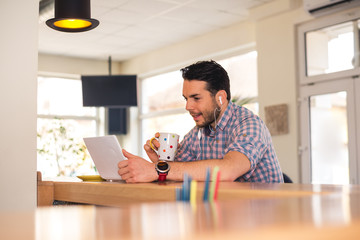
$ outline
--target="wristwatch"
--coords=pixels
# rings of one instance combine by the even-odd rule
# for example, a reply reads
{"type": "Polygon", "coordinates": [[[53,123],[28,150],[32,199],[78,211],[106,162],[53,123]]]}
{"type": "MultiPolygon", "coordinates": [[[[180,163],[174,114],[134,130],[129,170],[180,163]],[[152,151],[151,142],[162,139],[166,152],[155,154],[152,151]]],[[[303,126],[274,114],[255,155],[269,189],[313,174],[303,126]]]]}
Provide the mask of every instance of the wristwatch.
{"type": "Polygon", "coordinates": [[[170,169],[170,165],[165,161],[160,161],[162,160],[158,161],[155,165],[155,168],[159,176],[158,179],[158,181],[165,181],[166,179],[166,177],[170,169]]]}

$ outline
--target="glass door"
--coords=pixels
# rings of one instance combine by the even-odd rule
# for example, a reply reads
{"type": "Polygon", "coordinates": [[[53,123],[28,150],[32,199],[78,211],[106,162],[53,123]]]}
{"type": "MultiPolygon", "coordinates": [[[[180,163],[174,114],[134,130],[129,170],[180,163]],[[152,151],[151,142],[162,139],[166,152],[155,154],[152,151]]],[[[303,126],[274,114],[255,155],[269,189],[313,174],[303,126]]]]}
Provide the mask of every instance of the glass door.
{"type": "Polygon", "coordinates": [[[301,145],[300,149],[302,170],[302,182],[320,184],[342,184],[357,183],[356,137],[355,84],[355,79],[342,79],[340,80],[323,83],[318,83],[311,85],[302,87],[300,92],[301,98],[301,145]]]}
{"type": "Polygon", "coordinates": [[[297,28],[298,36],[299,104],[300,136],[299,155],[301,170],[301,182],[306,183],[345,184],[360,184],[360,95],[360,78],[360,8],[354,8],[301,24],[297,28]]]}

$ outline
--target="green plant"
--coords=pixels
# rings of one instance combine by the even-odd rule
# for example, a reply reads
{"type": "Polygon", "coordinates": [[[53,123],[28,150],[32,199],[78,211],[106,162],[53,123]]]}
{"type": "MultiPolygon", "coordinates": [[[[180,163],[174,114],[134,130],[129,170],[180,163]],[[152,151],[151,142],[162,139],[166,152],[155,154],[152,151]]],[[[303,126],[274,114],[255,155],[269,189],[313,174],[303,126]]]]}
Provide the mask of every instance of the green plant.
{"type": "Polygon", "coordinates": [[[69,129],[75,127],[68,121],[64,121],[63,119],[55,118],[56,119],[49,120],[47,124],[43,124],[41,128],[38,130],[37,137],[37,146],[38,158],[41,158],[43,160],[51,161],[50,165],[57,169],[57,176],[72,176],[76,175],[76,170],[86,162],[89,158],[86,147],[81,139],[76,139],[69,136],[69,129]]]}
{"type": "Polygon", "coordinates": [[[256,97],[245,97],[243,98],[239,95],[235,96],[231,99],[231,103],[232,102],[237,105],[242,106],[247,104],[252,103],[256,100],[256,97]]]}

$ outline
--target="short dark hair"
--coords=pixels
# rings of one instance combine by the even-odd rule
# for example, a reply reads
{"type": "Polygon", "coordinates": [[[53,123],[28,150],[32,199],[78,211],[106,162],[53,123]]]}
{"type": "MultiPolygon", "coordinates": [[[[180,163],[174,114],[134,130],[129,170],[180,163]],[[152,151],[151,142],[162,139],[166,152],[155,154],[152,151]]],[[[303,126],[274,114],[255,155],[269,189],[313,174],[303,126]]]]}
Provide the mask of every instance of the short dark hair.
{"type": "Polygon", "coordinates": [[[196,80],[205,81],[207,84],[207,89],[213,96],[220,90],[225,90],[227,94],[227,100],[231,100],[230,87],[230,81],[227,73],[225,69],[221,65],[211,59],[210,61],[199,61],[191,65],[181,69],[183,79],[191,81],[192,80],[196,80]]]}

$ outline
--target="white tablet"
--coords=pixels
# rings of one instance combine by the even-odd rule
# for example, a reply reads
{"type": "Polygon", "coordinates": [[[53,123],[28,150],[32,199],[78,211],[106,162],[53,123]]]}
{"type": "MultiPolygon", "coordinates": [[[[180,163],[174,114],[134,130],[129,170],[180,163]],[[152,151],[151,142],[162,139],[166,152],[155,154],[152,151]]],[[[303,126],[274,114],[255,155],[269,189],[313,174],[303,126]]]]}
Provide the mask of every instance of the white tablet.
{"type": "Polygon", "coordinates": [[[106,180],[121,180],[121,176],[118,173],[118,162],[126,159],[123,154],[121,147],[115,135],[107,135],[109,136],[93,137],[87,138],[83,138],[86,146],[95,165],[101,177],[106,180]]]}

